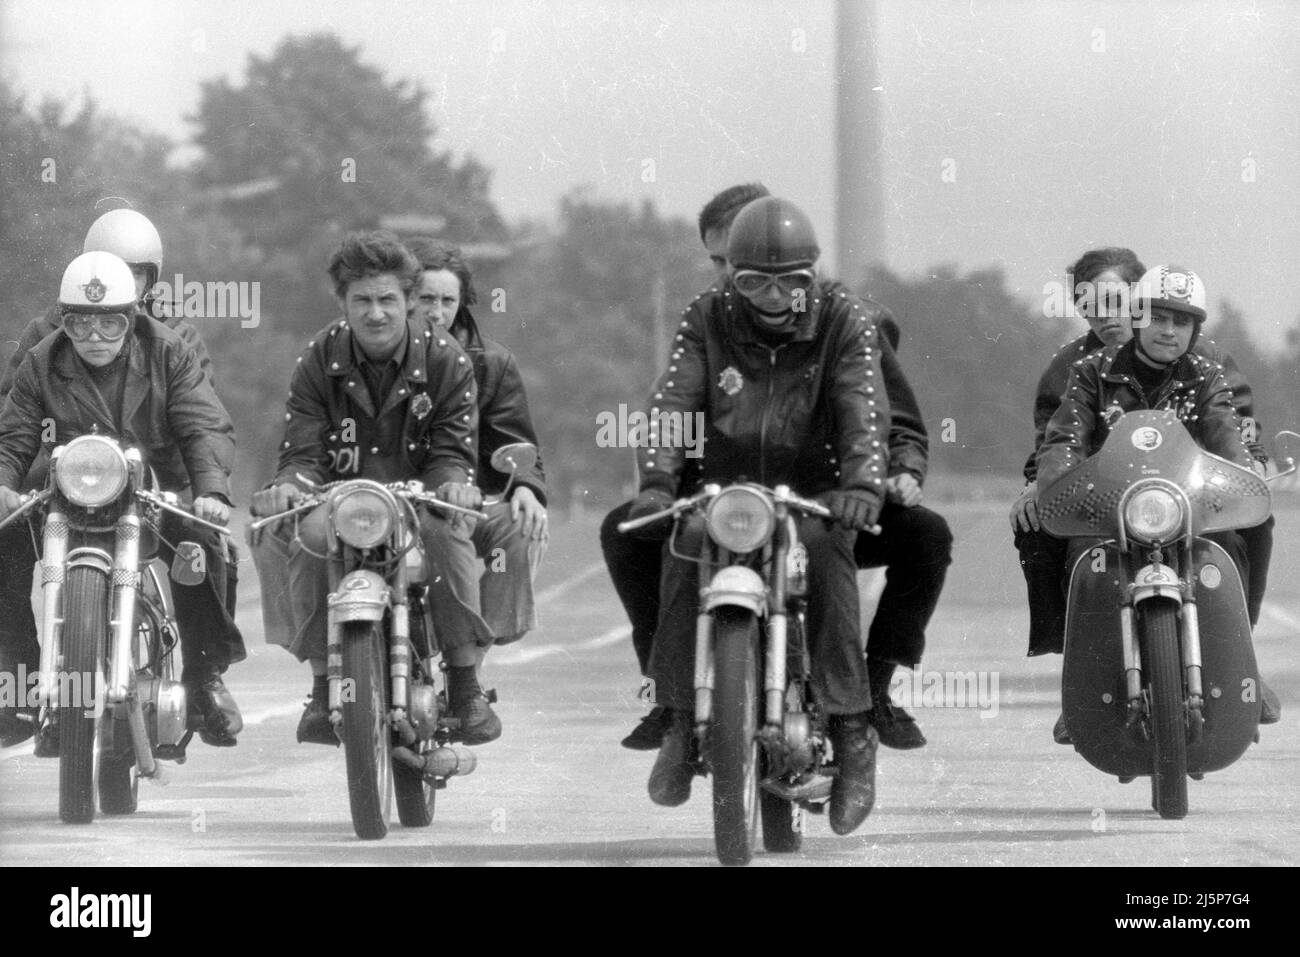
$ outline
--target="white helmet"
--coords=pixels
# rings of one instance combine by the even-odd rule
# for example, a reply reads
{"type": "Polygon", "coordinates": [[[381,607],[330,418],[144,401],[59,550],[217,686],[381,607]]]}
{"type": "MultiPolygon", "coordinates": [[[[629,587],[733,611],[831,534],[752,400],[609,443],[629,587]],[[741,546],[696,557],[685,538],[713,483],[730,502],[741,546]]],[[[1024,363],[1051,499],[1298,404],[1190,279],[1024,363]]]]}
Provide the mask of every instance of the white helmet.
{"type": "Polygon", "coordinates": [[[149,219],[135,210],[123,208],[105,213],[94,222],[87,232],[83,246],[83,252],[101,251],[111,253],[131,266],[144,265],[153,267],[153,274],[146,284],[147,290],[161,277],[162,261],[162,242],[157,230],[149,219]]]}
{"type": "Polygon", "coordinates": [[[1148,315],[1150,307],[1161,307],[1190,314],[1200,323],[1206,319],[1206,292],[1204,283],[1198,275],[1185,267],[1173,265],[1160,265],[1150,269],[1139,280],[1137,292],[1133,306],[1144,316],[1148,315]]]}
{"type": "Polygon", "coordinates": [[[63,274],[58,299],[61,309],[68,312],[91,313],[125,312],[130,315],[136,304],[135,281],[129,266],[119,257],[108,252],[96,251],[81,254],[70,263],[63,274]]]}

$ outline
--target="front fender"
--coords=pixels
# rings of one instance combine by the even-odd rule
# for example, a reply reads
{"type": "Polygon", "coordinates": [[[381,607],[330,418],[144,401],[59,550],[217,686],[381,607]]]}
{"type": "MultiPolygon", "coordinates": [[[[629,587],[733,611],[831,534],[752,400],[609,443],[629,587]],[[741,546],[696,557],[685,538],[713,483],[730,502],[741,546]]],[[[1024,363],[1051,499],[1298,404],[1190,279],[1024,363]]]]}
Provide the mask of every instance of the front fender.
{"type": "Polygon", "coordinates": [[[360,569],[347,573],[339,583],[338,590],[328,595],[328,619],[331,627],[337,623],[356,621],[381,621],[390,604],[391,591],[385,579],[377,573],[368,569],[360,569]]]}
{"type": "Polygon", "coordinates": [[[752,569],[742,566],[727,566],[714,575],[708,586],[702,589],[701,604],[704,611],[711,612],[721,606],[738,606],[749,610],[759,616],[765,615],[767,607],[767,589],[760,575],[752,569]]]}

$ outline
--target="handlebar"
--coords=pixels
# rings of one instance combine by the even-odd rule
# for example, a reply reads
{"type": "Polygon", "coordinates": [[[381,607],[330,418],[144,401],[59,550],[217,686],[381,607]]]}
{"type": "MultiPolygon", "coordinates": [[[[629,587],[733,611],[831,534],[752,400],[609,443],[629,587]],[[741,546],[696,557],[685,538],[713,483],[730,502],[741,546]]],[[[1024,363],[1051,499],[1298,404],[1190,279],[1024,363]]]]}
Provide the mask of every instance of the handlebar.
{"type": "Polygon", "coordinates": [[[0,531],[29,513],[49,499],[53,493],[49,488],[44,490],[31,492],[20,495],[21,505],[0,522],[0,531]]]}
{"type": "MultiPolygon", "coordinates": [[[[297,503],[287,510],[260,518],[249,525],[250,530],[254,532],[293,515],[313,509],[326,501],[330,491],[352,480],[341,480],[325,484],[316,483],[299,474],[298,479],[312,489],[313,493],[301,495],[297,503]]],[[[378,483],[398,497],[484,520],[490,517],[484,512],[451,504],[437,497],[436,493],[424,491],[423,485],[417,479],[405,482],[378,483]]]]}
{"type": "Polygon", "coordinates": [[[220,534],[229,537],[232,533],[229,528],[199,517],[193,513],[192,507],[186,508],[178,505],[179,500],[174,493],[166,492],[160,494],[145,490],[137,490],[136,495],[142,501],[177,515],[202,527],[207,528],[220,534]]]}
{"type": "MultiPolygon", "coordinates": [[[[719,494],[723,490],[720,485],[711,483],[693,497],[679,499],[670,506],[655,513],[621,522],[617,526],[617,530],[622,534],[670,517],[675,517],[686,511],[719,494]]],[[[770,491],[773,500],[809,514],[829,520],[833,518],[829,509],[819,502],[803,498],[793,493],[788,486],[781,485],[770,491]]],[[[881,535],[881,527],[876,524],[860,530],[872,535],[881,535]]]]}

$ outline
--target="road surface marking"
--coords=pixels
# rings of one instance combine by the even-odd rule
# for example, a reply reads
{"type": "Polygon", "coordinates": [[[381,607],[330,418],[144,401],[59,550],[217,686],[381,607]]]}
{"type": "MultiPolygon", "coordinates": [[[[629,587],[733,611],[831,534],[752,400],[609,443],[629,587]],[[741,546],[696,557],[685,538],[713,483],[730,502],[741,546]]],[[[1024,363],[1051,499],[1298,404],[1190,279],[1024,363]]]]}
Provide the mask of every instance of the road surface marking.
{"type": "Polygon", "coordinates": [[[622,625],[614,628],[598,636],[573,645],[547,644],[523,649],[512,654],[507,650],[498,655],[492,656],[491,660],[494,665],[508,666],[528,663],[560,653],[571,654],[577,652],[596,650],[629,639],[631,634],[631,625],[622,625]]]}

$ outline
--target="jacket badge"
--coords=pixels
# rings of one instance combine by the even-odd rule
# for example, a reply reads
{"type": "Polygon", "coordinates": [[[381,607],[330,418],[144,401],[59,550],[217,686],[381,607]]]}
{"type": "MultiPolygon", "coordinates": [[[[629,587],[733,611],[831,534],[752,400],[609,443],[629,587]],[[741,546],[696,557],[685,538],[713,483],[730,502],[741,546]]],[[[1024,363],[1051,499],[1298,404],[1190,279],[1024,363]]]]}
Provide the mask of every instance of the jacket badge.
{"type": "Polygon", "coordinates": [[[1117,404],[1113,404],[1106,408],[1102,415],[1102,420],[1105,426],[1108,430],[1113,428],[1118,421],[1124,414],[1123,408],[1117,404]]]}
{"type": "Polygon", "coordinates": [[[411,411],[418,420],[423,420],[429,415],[432,409],[432,401],[427,393],[420,393],[412,398],[411,405],[411,411]]]}
{"type": "Polygon", "coordinates": [[[743,375],[733,366],[729,366],[722,371],[719,377],[718,384],[721,389],[729,396],[733,396],[739,393],[744,385],[743,375]]]}

